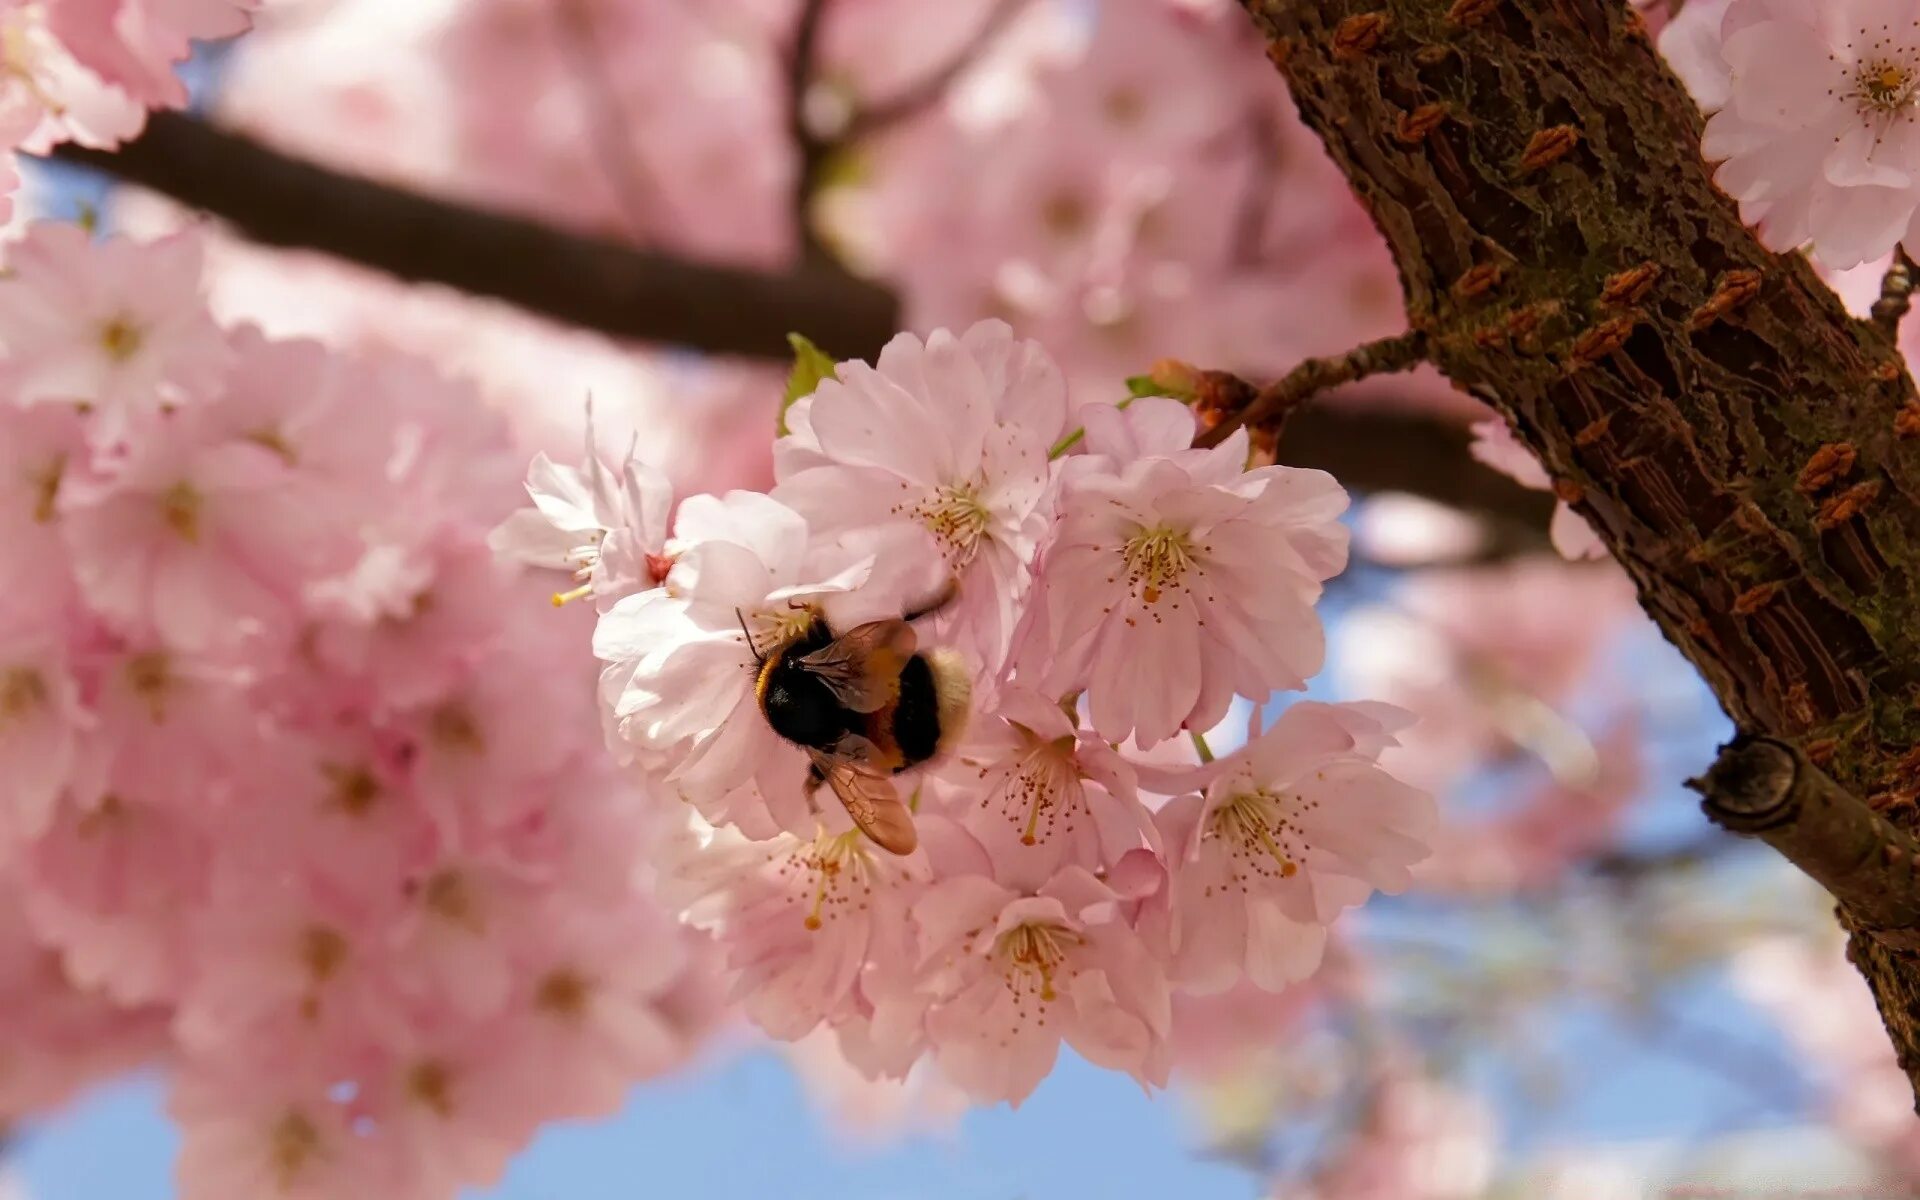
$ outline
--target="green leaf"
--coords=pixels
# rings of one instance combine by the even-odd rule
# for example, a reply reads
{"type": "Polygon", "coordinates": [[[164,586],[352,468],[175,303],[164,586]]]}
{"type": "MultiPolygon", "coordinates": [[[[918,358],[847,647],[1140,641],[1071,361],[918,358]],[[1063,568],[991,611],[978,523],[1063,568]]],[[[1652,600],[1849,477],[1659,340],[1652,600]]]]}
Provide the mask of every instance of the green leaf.
{"type": "Polygon", "coordinates": [[[1131,396],[1135,398],[1150,396],[1160,396],[1177,397],[1177,393],[1155,381],[1151,375],[1139,375],[1126,378],[1126,386],[1131,396]]]}
{"type": "Polygon", "coordinates": [[[812,394],[823,379],[837,378],[834,359],[801,334],[789,332],[788,340],[795,353],[795,360],[789,375],[777,419],[777,436],[786,436],[789,432],[786,419],[787,410],[798,400],[812,394]]]}

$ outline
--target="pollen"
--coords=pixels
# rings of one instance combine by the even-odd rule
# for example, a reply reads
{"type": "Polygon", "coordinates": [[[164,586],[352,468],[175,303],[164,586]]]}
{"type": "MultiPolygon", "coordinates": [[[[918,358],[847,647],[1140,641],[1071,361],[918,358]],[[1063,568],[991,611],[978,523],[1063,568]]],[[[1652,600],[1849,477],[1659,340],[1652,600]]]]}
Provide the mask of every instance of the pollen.
{"type": "Polygon", "coordinates": [[[24,718],[45,705],[48,699],[48,690],[45,680],[38,670],[25,666],[12,666],[0,672],[0,722],[24,718]]]}
{"type": "Polygon", "coordinates": [[[116,363],[126,363],[138,354],[145,340],[145,335],[141,328],[125,315],[119,315],[102,324],[99,333],[99,344],[110,360],[116,363]]]}
{"type": "Polygon", "coordinates": [[[33,518],[36,523],[49,524],[56,515],[56,503],[66,467],[66,456],[55,456],[45,467],[28,475],[27,480],[34,495],[33,518]]]}
{"type": "Polygon", "coordinates": [[[469,709],[456,701],[441,706],[432,713],[428,722],[428,732],[433,741],[447,750],[476,754],[484,753],[485,745],[483,733],[469,709]]]}
{"type": "Polygon", "coordinates": [[[331,927],[317,924],[306,927],[299,934],[297,952],[299,960],[315,984],[323,984],[335,977],[346,962],[349,952],[349,945],[345,936],[331,927]]]}
{"type": "Polygon", "coordinates": [[[76,831],[83,840],[90,840],[100,836],[122,823],[128,815],[128,810],[123,800],[116,794],[111,792],[102,796],[92,809],[81,816],[76,824],[76,831]]]}
{"type": "Polygon", "coordinates": [[[274,1124],[270,1132],[269,1157],[275,1179],[281,1192],[290,1191],[310,1164],[322,1155],[322,1141],[318,1128],[306,1114],[298,1110],[289,1110],[274,1124]]]}
{"type": "Polygon", "coordinates": [[[165,720],[165,704],[175,682],[170,657],[162,651],[152,651],[132,656],[125,665],[124,672],[127,685],[137,699],[146,705],[155,723],[165,720]]]}
{"type": "Polygon", "coordinates": [[[1078,233],[1088,225],[1091,213],[1089,206],[1083,198],[1073,193],[1061,192],[1050,197],[1043,203],[1041,211],[1042,222],[1047,230],[1057,236],[1067,237],[1078,233]]]}
{"type": "Polygon", "coordinates": [[[1027,923],[1001,934],[993,949],[1005,966],[1009,985],[1018,993],[1037,984],[1037,996],[1043,1003],[1057,999],[1055,981],[1069,951],[1083,940],[1070,930],[1054,925],[1027,923]]]}
{"type": "Polygon", "coordinates": [[[871,892],[873,882],[871,844],[857,829],[839,835],[822,833],[792,856],[786,869],[812,877],[811,900],[802,924],[808,931],[819,931],[831,919],[849,910],[864,907],[864,897],[871,892]]]}
{"type": "Polygon", "coordinates": [[[163,522],[184,540],[190,543],[198,543],[201,532],[201,515],[204,499],[200,492],[189,483],[183,481],[173,485],[161,494],[159,503],[163,522]]]}
{"type": "Polygon", "coordinates": [[[1872,58],[1861,63],[1855,70],[1853,97],[1862,113],[1893,115],[1912,109],[1920,95],[1920,72],[1914,65],[1881,58],[1872,58]]]}
{"type": "Polygon", "coordinates": [[[981,499],[982,482],[976,481],[949,485],[935,490],[913,505],[896,506],[895,512],[919,522],[931,532],[939,543],[951,567],[958,570],[968,565],[977,554],[991,524],[992,515],[981,499]]]}
{"type": "Polygon", "coordinates": [[[1184,577],[1195,567],[1194,548],[1189,533],[1162,524],[1138,531],[1125,542],[1122,549],[1128,584],[1143,602],[1150,606],[1158,604],[1167,590],[1180,588],[1184,577]]]}
{"type": "Polygon", "coordinates": [[[353,817],[364,817],[371,811],[380,797],[382,789],[378,780],[366,766],[341,767],[329,764],[322,766],[321,770],[331,784],[331,791],[326,801],[326,806],[353,817]]]}
{"type": "Polygon", "coordinates": [[[416,1064],[409,1070],[406,1081],[407,1091],[412,1098],[437,1116],[444,1119],[453,1116],[452,1073],[445,1063],[430,1059],[416,1064]]]}
{"type": "Polygon", "coordinates": [[[591,990],[590,982],[579,972],[570,968],[558,968],[548,973],[540,982],[535,990],[534,1001],[536,1008],[545,1013],[568,1021],[577,1020],[584,1015],[591,990]]]}
{"type": "Polygon", "coordinates": [[[1068,833],[1074,828],[1073,818],[1080,809],[1077,793],[1078,775],[1073,760],[1076,745],[1072,737],[1043,741],[1022,729],[1024,756],[984,801],[988,806],[997,802],[1002,815],[1019,833],[1020,844],[1033,847],[1053,836],[1057,827],[1068,833]]]}
{"type": "Polygon", "coordinates": [[[1291,816],[1288,800],[1264,789],[1234,795],[1215,810],[1210,819],[1208,835],[1222,838],[1233,844],[1233,855],[1239,868],[1259,877],[1288,879],[1293,877],[1306,850],[1310,849],[1291,816]]]}
{"type": "Polygon", "coordinates": [[[457,870],[449,868],[440,871],[429,877],[420,893],[421,904],[432,914],[452,924],[476,933],[482,932],[485,924],[475,890],[467,876],[457,870]]]}

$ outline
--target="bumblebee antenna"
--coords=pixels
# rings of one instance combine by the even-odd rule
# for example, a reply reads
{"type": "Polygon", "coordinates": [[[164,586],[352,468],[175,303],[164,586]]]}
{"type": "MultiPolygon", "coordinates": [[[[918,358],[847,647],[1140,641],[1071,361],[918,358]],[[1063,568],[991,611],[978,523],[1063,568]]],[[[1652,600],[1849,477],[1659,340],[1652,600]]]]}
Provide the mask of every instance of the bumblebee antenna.
{"type": "Polygon", "coordinates": [[[745,621],[743,611],[736,607],[736,615],[750,651],[755,658],[757,665],[765,666],[765,657],[759,651],[752,635],[745,621]]]}

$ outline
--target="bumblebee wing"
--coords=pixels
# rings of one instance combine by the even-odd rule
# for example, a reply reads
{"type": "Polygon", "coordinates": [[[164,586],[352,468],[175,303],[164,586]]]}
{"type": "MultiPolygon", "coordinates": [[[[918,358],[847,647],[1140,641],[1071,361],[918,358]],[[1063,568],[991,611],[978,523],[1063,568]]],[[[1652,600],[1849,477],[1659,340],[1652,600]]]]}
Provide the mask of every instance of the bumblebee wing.
{"type": "Polygon", "coordinates": [[[891,779],[864,760],[830,752],[809,750],[816,768],[841,802],[857,827],[881,847],[897,855],[911,854],[917,846],[917,835],[910,810],[900,799],[891,779]]]}
{"type": "Polygon", "coordinates": [[[836,638],[826,647],[795,659],[795,664],[823,682],[839,701],[854,712],[868,713],[877,711],[895,696],[900,673],[917,648],[917,637],[907,622],[893,618],[861,625],[836,638]]]}

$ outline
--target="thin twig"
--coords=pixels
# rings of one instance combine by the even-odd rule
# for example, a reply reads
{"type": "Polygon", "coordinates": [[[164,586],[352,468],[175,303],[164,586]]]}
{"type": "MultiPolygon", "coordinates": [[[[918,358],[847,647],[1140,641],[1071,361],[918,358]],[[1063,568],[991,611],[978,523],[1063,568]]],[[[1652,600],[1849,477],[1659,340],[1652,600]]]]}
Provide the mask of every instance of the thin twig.
{"type": "Polygon", "coordinates": [[[866,106],[853,116],[841,134],[842,141],[855,141],[911,118],[939,101],[959,78],[1001,34],[1025,6],[1027,0],[999,0],[972,35],[943,65],[893,96],[866,106]]]}
{"type": "Polygon", "coordinates": [[[623,106],[600,51],[594,17],[586,0],[561,0],[555,10],[555,23],[562,51],[572,62],[582,90],[581,98],[593,143],[608,183],[613,190],[635,240],[646,241],[648,232],[647,214],[658,192],[638,155],[624,117],[623,106]]]}
{"type": "Polygon", "coordinates": [[[817,76],[819,43],[828,0],[804,0],[797,18],[787,64],[788,129],[797,158],[792,207],[804,261],[824,260],[827,254],[811,224],[811,203],[834,145],[820,135],[810,126],[807,103],[817,76]]]}
{"type": "Polygon", "coordinates": [[[1280,379],[1255,393],[1248,402],[1219,410],[1223,416],[1195,441],[1200,446],[1215,446],[1243,425],[1254,429],[1284,420],[1296,406],[1323,391],[1375,375],[1402,372],[1425,360],[1426,336],[1417,330],[1364,344],[1340,356],[1305,360],[1280,379]]]}
{"type": "Polygon", "coordinates": [[[1920,284],[1920,269],[1908,255],[1904,247],[1896,247],[1893,258],[1883,278],[1880,295],[1870,309],[1873,321],[1890,336],[1897,336],[1899,325],[1911,307],[1913,293],[1920,284]]]}
{"type": "Polygon", "coordinates": [[[1249,170],[1242,197],[1234,215],[1230,242],[1233,263],[1242,267],[1254,267],[1260,263],[1269,219],[1278,190],[1275,186],[1281,164],[1279,132],[1272,110],[1263,106],[1249,115],[1249,170]]]}

